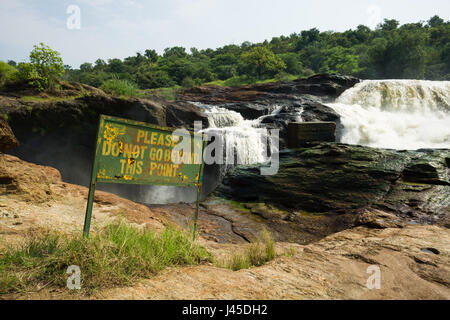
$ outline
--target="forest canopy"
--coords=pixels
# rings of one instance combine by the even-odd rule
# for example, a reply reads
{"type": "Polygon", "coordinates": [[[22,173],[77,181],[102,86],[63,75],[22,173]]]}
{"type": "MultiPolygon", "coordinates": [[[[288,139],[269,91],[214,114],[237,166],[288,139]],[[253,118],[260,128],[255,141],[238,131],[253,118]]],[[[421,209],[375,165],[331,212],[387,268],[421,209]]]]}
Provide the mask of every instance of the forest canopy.
{"type": "MultiPolygon", "coordinates": [[[[76,81],[99,87],[110,84],[112,80],[123,80],[141,89],[171,87],[178,86],[189,87],[206,83],[232,86],[271,80],[287,80],[319,73],[338,73],[355,76],[365,79],[413,79],[450,80],[450,23],[435,15],[427,21],[400,25],[398,21],[393,19],[386,19],[373,30],[361,24],[356,29],[343,32],[321,31],[315,28],[286,36],[275,37],[260,43],[245,42],[240,45],[226,45],[220,48],[199,50],[192,47],[189,52],[183,47],[166,48],[161,55],[151,48],[124,59],[112,58],[106,61],[98,59],[93,63],[85,62],[77,70],[65,65],[64,80],[76,81]]],[[[16,63],[10,60],[11,66],[16,63]]]]}

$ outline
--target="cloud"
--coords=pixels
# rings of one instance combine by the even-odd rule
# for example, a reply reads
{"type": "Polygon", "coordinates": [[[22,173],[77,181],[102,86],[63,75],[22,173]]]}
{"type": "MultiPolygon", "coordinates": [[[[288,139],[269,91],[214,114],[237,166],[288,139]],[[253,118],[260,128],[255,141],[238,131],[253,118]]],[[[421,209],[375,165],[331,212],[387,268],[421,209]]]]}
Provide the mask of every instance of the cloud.
{"type": "Polygon", "coordinates": [[[112,0],[75,0],[77,3],[82,4],[88,5],[94,7],[100,7],[105,5],[110,4],[114,1],[112,0]]]}
{"type": "Polygon", "coordinates": [[[146,0],[50,0],[46,1],[22,0],[1,0],[0,21],[0,60],[21,60],[26,59],[34,43],[44,42],[61,53],[65,63],[77,67],[84,62],[92,62],[99,58],[123,58],[149,48],[162,52],[164,48],[172,46],[196,47],[200,49],[213,48],[232,43],[238,44],[244,41],[258,42],[275,36],[286,35],[303,30],[316,27],[323,31],[328,30],[343,31],[361,24],[375,23],[383,18],[376,13],[388,13],[402,23],[427,19],[437,13],[447,21],[450,10],[450,1],[429,0],[433,5],[423,1],[403,0],[376,0],[364,1],[342,0],[338,2],[327,0],[321,2],[289,0],[277,0],[276,4],[271,0],[146,0]],[[79,5],[81,9],[81,30],[67,30],[66,21],[69,16],[66,12],[68,5],[79,5]],[[381,9],[367,11],[369,3],[381,9]]]}

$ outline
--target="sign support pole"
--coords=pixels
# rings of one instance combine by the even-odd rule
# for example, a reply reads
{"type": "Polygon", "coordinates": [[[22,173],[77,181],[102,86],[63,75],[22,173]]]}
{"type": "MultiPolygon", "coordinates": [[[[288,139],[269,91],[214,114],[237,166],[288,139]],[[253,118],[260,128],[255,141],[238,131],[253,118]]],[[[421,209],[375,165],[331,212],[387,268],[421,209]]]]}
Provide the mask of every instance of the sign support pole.
{"type": "Polygon", "coordinates": [[[204,163],[203,154],[205,146],[205,141],[203,141],[202,144],[201,161],[201,165],[199,169],[199,176],[197,182],[197,191],[196,210],[194,215],[193,234],[193,241],[195,241],[197,228],[197,224],[199,209],[199,205],[201,192],[203,176],[204,163]]]}
{"type": "Polygon", "coordinates": [[[87,238],[89,235],[91,221],[95,190],[97,181],[98,162],[97,158],[97,154],[99,149],[100,137],[98,137],[99,131],[100,133],[103,126],[103,118],[100,119],[100,124],[98,128],[97,137],[96,149],[95,153],[93,166],[92,168],[89,188],[87,204],[84,224],[83,231],[83,236],[87,238]]]}
{"type": "MultiPolygon", "coordinates": [[[[92,169],[91,180],[89,188],[88,198],[86,212],[83,231],[83,235],[87,238],[89,235],[92,213],[96,183],[97,170],[92,169]]],[[[95,168],[95,163],[94,166],[95,168]]]]}

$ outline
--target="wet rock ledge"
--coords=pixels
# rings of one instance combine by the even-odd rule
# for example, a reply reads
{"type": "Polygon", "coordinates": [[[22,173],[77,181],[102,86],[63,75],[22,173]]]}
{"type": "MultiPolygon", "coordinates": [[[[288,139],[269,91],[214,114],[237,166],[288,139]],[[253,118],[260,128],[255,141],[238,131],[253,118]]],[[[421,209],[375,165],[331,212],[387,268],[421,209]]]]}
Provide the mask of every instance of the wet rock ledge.
{"type": "Polygon", "coordinates": [[[412,223],[434,223],[440,221],[447,221],[450,213],[450,150],[446,149],[437,150],[425,149],[414,151],[400,151],[348,145],[336,143],[309,143],[303,148],[281,151],[279,155],[280,161],[278,174],[266,176],[260,174],[260,165],[241,166],[234,169],[225,179],[216,191],[217,195],[243,202],[261,202],[274,204],[286,208],[320,214],[358,213],[367,208],[380,209],[394,214],[412,223]]]}

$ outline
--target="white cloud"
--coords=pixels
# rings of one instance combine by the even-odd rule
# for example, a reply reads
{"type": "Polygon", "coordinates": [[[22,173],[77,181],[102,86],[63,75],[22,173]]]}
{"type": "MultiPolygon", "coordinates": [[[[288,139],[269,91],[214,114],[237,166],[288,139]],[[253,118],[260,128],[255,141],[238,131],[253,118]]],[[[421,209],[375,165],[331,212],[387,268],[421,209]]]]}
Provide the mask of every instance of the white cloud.
{"type": "Polygon", "coordinates": [[[76,1],[78,3],[88,5],[94,7],[100,7],[109,4],[113,2],[113,0],[73,0],[76,1]]]}

